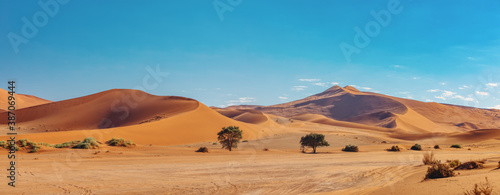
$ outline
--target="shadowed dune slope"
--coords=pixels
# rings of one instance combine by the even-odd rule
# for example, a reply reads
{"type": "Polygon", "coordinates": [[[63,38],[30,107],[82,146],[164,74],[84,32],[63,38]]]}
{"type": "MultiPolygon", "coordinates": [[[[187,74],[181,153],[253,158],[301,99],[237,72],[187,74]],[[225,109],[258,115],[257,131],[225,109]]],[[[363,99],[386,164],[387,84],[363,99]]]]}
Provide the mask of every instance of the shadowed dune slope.
{"type": "MultiPolygon", "coordinates": [[[[52,102],[35,96],[29,95],[20,94],[16,94],[14,95],[15,99],[16,105],[15,104],[16,109],[20,109],[48,103],[52,102]]],[[[5,89],[0,89],[0,112],[2,112],[8,110],[8,106],[9,106],[8,102],[8,98],[9,96],[8,91],[4,90],[5,89]]]]}
{"type": "MultiPolygon", "coordinates": [[[[199,103],[200,105],[193,109],[170,117],[165,119],[154,122],[128,126],[96,130],[80,130],[40,133],[18,135],[18,139],[22,139],[26,138],[37,142],[60,143],[72,140],[81,140],[86,137],[93,137],[102,142],[110,139],[114,137],[129,139],[138,144],[169,145],[175,145],[204,142],[211,141],[209,142],[217,141],[217,134],[222,127],[233,126],[239,126],[243,133],[243,139],[252,139],[275,134],[274,130],[270,128],[265,128],[261,126],[242,122],[231,119],[224,116],[203,104],[199,103]]],[[[4,135],[1,139],[7,139],[4,135]]]]}
{"type": "Polygon", "coordinates": [[[269,120],[267,116],[266,116],[260,111],[248,109],[234,109],[229,110],[215,109],[216,111],[225,116],[241,122],[256,124],[260,124],[265,122],[269,120]]]}
{"type": "MultiPolygon", "coordinates": [[[[141,91],[135,90],[114,89],[87,96],[56,102],[41,105],[17,110],[17,126],[21,128],[21,133],[27,133],[59,131],[82,129],[102,129],[114,127],[134,125],[147,122],[152,122],[170,117],[185,112],[194,110],[201,104],[195,100],[187,98],[171,96],[155,96],[141,91]]],[[[0,124],[6,124],[6,116],[2,115],[0,124]]]]}
{"type": "Polygon", "coordinates": [[[431,133],[462,132],[477,129],[496,128],[500,128],[500,110],[488,109],[483,109],[435,103],[427,103],[406,99],[393,97],[381,94],[360,91],[351,86],[342,87],[334,86],[321,93],[310,96],[303,99],[281,104],[269,106],[237,106],[225,108],[226,109],[255,109],[267,114],[272,114],[277,116],[288,117],[296,116],[306,114],[318,114],[337,121],[352,122],[371,126],[402,130],[402,132],[425,133],[431,133]]]}

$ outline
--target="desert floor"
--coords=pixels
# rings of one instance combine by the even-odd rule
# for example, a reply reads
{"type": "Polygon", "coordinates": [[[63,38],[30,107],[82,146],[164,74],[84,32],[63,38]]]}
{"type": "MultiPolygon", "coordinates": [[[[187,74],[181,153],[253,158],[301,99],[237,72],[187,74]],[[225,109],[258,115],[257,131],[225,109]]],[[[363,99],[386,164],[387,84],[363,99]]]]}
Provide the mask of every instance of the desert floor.
{"type": "MultiPolygon", "coordinates": [[[[298,141],[306,132],[299,132],[272,136],[240,143],[238,148],[230,152],[211,142],[175,146],[139,145],[133,148],[103,146],[98,149],[90,150],[44,148],[33,154],[22,152],[18,154],[17,165],[18,176],[15,188],[7,186],[7,180],[4,176],[0,181],[4,183],[0,189],[0,194],[461,194],[466,190],[471,190],[475,183],[484,182],[486,176],[494,188],[494,193],[500,193],[500,170],[496,168],[500,159],[500,140],[490,140],[472,144],[464,144],[462,149],[453,149],[446,145],[441,145],[442,149],[438,150],[432,149],[433,141],[423,141],[424,151],[405,150],[401,152],[388,152],[383,150],[393,145],[398,145],[408,148],[416,142],[399,142],[392,140],[387,143],[382,143],[374,137],[332,131],[325,134],[332,147],[318,148],[318,154],[300,153],[298,141]],[[460,171],[456,177],[423,181],[427,168],[422,162],[423,153],[433,151],[438,160],[457,159],[464,161],[482,159],[487,159],[484,169],[460,171]],[[360,152],[356,153],[341,152],[341,147],[349,142],[360,146],[360,152]],[[193,152],[201,146],[207,146],[210,153],[201,153],[193,152]]],[[[7,166],[8,162],[6,158],[1,158],[0,164],[7,166]]]]}

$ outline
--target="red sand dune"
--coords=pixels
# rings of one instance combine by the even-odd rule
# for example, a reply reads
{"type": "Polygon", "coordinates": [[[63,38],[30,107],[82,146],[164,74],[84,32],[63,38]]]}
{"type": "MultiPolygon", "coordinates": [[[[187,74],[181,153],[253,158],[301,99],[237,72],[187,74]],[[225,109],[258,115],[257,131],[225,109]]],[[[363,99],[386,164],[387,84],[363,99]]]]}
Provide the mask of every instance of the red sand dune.
{"type": "MultiPolygon", "coordinates": [[[[31,95],[15,94],[16,109],[20,109],[48,103],[52,102],[48,100],[47,100],[34,96],[31,95]]],[[[9,96],[8,91],[4,90],[5,89],[0,89],[0,112],[5,111],[7,110],[9,105],[8,102],[8,98],[9,96]]]]}

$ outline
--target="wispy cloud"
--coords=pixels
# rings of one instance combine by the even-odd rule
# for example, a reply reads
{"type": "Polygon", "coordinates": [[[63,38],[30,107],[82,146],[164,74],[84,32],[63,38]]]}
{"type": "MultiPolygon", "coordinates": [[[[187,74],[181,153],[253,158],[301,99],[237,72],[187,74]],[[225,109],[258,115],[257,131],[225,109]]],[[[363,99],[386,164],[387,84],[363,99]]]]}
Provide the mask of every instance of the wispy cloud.
{"type": "Polygon", "coordinates": [[[319,79],[299,79],[299,81],[308,82],[317,82],[321,80],[319,79]]]}
{"type": "Polygon", "coordinates": [[[293,85],[292,90],[297,91],[301,91],[306,89],[308,87],[306,86],[294,86],[293,85]]]}
{"type": "Polygon", "coordinates": [[[282,100],[287,100],[289,98],[287,97],[281,96],[277,97],[282,100]]]}
{"type": "Polygon", "coordinates": [[[317,82],[319,83],[314,83],[313,85],[325,87],[327,86],[327,84],[323,82],[317,82]]]}
{"type": "Polygon", "coordinates": [[[247,103],[254,102],[257,100],[253,97],[241,97],[235,100],[231,100],[225,102],[227,103],[230,104],[234,104],[233,105],[237,103],[247,103]]]}
{"type": "Polygon", "coordinates": [[[485,92],[477,91],[475,93],[480,96],[486,96],[490,93],[485,92]]]}
{"type": "Polygon", "coordinates": [[[467,97],[467,98],[460,95],[455,95],[454,98],[456,98],[466,101],[472,101],[470,102],[475,101],[475,99],[470,97],[467,97]]]}
{"type": "Polygon", "coordinates": [[[433,98],[439,99],[446,100],[446,98],[442,96],[436,96],[433,98]]]}
{"type": "Polygon", "coordinates": [[[442,96],[445,97],[450,97],[456,94],[456,92],[449,91],[443,90],[442,96]]]}
{"type": "Polygon", "coordinates": [[[496,87],[500,84],[498,83],[487,83],[486,86],[491,87],[496,87]]]}
{"type": "Polygon", "coordinates": [[[441,90],[437,89],[429,89],[431,90],[427,90],[427,92],[439,92],[441,90]]]}
{"type": "Polygon", "coordinates": [[[500,105],[497,105],[493,107],[490,107],[490,109],[496,109],[500,110],[500,105]]]}
{"type": "Polygon", "coordinates": [[[358,89],[367,90],[372,90],[372,88],[368,87],[363,87],[355,85],[352,85],[350,86],[354,87],[358,89]]]}
{"type": "Polygon", "coordinates": [[[331,82],[332,85],[339,85],[339,83],[337,82],[331,82]]]}
{"type": "Polygon", "coordinates": [[[441,82],[438,84],[443,85],[447,85],[447,83],[445,82],[441,82]]]}
{"type": "Polygon", "coordinates": [[[464,85],[461,87],[458,88],[461,89],[461,90],[470,88],[471,86],[464,85]]]}
{"type": "Polygon", "coordinates": [[[394,68],[403,68],[403,66],[399,65],[393,65],[394,68]]]}

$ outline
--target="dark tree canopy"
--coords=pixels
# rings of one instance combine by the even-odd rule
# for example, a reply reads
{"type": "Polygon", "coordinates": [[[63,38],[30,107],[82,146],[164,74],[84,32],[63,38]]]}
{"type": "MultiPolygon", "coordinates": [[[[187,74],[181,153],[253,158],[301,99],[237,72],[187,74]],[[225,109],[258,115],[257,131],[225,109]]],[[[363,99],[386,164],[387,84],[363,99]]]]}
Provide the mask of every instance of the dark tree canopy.
{"type": "Polygon", "coordinates": [[[302,146],[303,147],[310,147],[313,149],[313,153],[316,153],[316,148],[319,147],[325,146],[329,146],[329,143],[324,139],[325,137],[323,134],[311,133],[301,138],[300,143],[302,146]]]}
{"type": "Polygon", "coordinates": [[[231,152],[232,148],[237,148],[237,144],[242,137],[242,130],[238,129],[240,128],[236,126],[231,126],[227,127],[223,127],[221,131],[216,135],[218,135],[218,139],[223,148],[227,149],[231,152]]]}

